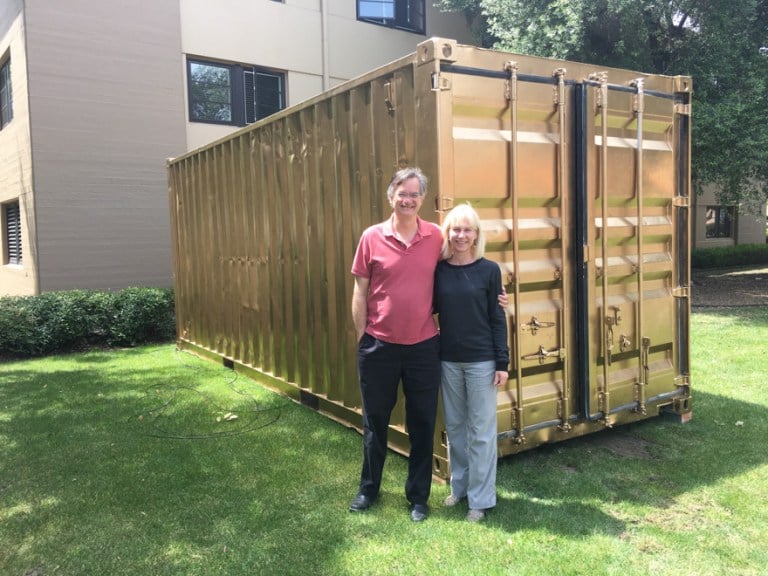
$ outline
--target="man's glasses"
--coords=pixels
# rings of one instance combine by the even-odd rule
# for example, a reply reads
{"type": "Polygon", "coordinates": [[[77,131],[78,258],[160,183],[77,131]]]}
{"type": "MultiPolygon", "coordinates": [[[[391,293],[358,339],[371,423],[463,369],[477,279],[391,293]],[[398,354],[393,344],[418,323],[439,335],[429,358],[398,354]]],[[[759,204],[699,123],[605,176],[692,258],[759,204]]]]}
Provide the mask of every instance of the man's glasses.
{"type": "Polygon", "coordinates": [[[407,199],[418,199],[422,197],[422,193],[414,193],[398,192],[396,195],[397,198],[402,200],[407,199]]]}

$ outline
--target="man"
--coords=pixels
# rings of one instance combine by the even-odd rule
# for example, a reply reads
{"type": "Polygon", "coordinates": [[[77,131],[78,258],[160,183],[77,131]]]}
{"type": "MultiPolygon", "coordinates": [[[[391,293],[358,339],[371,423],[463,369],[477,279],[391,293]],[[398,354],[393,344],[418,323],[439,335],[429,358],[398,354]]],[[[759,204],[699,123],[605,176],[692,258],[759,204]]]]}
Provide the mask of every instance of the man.
{"type": "Polygon", "coordinates": [[[433,442],[441,373],[438,334],[432,313],[434,271],[440,255],[443,242],[440,227],[417,217],[426,193],[427,178],[417,167],[397,171],[386,192],[393,211],[389,219],[365,230],[359,242],[352,267],[355,282],[352,301],[352,314],[358,342],[358,366],[362,399],[364,456],[358,493],[349,507],[350,511],[360,512],[368,509],[378,496],[387,449],[387,432],[392,410],[396,402],[399,382],[402,381],[410,446],[408,473],[405,488],[411,520],[418,522],[426,519],[429,511],[427,503],[431,489],[433,442]]]}

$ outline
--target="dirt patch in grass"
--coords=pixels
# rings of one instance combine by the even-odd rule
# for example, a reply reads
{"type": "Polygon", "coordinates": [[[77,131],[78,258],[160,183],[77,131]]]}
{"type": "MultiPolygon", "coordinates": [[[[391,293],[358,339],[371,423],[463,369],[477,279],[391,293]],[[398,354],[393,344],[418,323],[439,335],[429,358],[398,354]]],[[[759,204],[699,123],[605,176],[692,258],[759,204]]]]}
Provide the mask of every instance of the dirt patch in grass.
{"type": "Polygon", "coordinates": [[[692,269],[692,307],[699,307],[768,306],[768,265],[748,268],[712,269],[692,269]]]}
{"type": "Polygon", "coordinates": [[[594,435],[589,441],[593,444],[605,448],[617,456],[649,460],[654,458],[650,450],[651,443],[643,439],[631,434],[614,431],[594,435]]]}

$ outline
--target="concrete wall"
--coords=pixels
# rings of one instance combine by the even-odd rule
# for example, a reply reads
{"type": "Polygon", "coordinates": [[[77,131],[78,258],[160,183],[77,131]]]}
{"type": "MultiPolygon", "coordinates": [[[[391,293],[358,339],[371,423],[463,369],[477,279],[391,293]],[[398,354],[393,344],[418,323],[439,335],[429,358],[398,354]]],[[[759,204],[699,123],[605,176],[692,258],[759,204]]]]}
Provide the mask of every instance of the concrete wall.
{"type": "Polygon", "coordinates": [[[21,266],[3,264],[7,248],[4,244],[4,235],[0,234],[0,255],[4,256],[0,263],[0,295],[19,295],[35,293],[37,279],[36,258],[35,215],[33,194],[32,163],[28,101],[24,14],[22,10],[22,2],[3,2],[0,11],[0,61],[4,62],[6,57],[10,57],[11,82],[13,95],[13,118],[0,132],[0,204],[18,200],[20,208],[22,231],[22,252],[23,262],[21,266]]]}
{"type": "Polygon", "coordinates": [[[170,237],[165,160],[185,147],[184,126],[178,0],[133,0],[129,3],[98,0],[26,0],[27,41],[35,199],[37,210],[39,291],[79,288],[108,289],[136,285],[170,286],[172,282],[170,237]]]}
{"type": "MultiPolygon", "coordinates": [[[[287,72],[287,105],[299,103],[347,80],[379,67],[414,51],[417,44],[432,35],[454,38],[463,43],[473,42],[463,16],[459,14],[444,14],[432,6],[431,0],[426,0],[427,10],[426,36],[357,21],[355,0],[287,0],[283,3],[270,0],[218,0],[216,10],[211,10],[211,0],[181,0],[182,53],[188,55],[267,67],[287,72]]],[[[187,143],[190,150],[233,132],[237,128],[199,123],[187,123],[187,143]]],[[[186,67],[182,63],[182,73],[186,74],[186,67]]]]}

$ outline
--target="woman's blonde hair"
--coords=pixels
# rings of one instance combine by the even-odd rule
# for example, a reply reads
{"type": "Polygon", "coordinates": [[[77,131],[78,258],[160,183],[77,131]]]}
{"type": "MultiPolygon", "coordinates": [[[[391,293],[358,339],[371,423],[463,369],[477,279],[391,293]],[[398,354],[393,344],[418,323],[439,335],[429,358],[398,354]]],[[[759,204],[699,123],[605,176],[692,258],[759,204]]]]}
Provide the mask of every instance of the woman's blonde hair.
{"type": "Polygon", "coordinates": [[[485,246],[485,237],[481,229],[479,216],[469,203],[465,203],[456,206],[447,214],[442,224],[443,245],[441,255],[442,259],[447,259],[451,257],[452,253],[449,240],[449,233],[451,228],[459,226],[467,225],[475,229],[477,233],[477,237],[472,249],[474,257],[478,259],[484,256],[485,246]]]}

